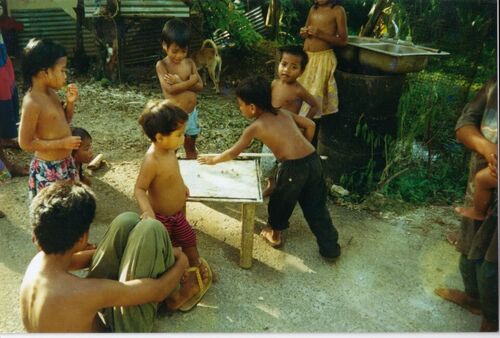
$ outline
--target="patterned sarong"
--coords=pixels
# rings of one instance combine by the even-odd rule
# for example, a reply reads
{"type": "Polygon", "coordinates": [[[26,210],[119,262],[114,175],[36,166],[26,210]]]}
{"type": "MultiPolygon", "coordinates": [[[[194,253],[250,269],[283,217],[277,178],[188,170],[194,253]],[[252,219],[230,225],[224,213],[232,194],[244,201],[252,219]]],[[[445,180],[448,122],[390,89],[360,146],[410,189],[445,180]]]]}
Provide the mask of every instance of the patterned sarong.
{"type": "Polygon", "coordinates": [[[30,201],[34,198],[41,189],[57,181],[64,180],[71,180],[78,181],[78,173],[73,159],[71,156],[62,160],[50,161],[45,161],[35,157],[30,164],[29,181],[28,180],[29,188],[29,195],[30,201]]]}
{"type": "MultiPolygon", "coordinates": [[[[314,118],[318,118],[324,115],[335,113],[338,111],[338,96],[337,85],[334,77],[334,73],[337,65],[337,59],[332,49],[318,52],[307,52],[309,59],[309,61],[303,73],[298,79],[299,83],[313,95],[320,104],[320,110],[314,118]]],[[[304,102],[302,106],[299,114],[305,116],[309,110],[310,106],[304,102]]]]}

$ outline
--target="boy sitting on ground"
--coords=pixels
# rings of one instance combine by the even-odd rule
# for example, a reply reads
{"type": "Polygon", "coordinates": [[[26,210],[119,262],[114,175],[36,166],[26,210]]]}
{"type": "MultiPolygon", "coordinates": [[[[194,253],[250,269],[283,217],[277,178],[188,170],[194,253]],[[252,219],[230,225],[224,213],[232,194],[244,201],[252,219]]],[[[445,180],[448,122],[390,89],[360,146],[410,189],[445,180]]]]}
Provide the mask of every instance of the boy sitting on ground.
{"type": "Polygon", "coordinates": [[[195,272],[187,276],[186,284],[196,295],[181,307],[177,304],[167,304],[170,310],[188,311],[196,305],[211,285],[212,281],[212,272],[206,260],[200,257],[197,247],[196,234],[186,219],[185,206],[189,192],[180,173],[179,165],[175,152],[183,143],[187,117],[182,109],[174,105],[168,100],[148,102],[139,120],[144,132],[152,142],[143,160],[135,186],[135,196],[143,213],[141,217],[145,219],[149,218],[158,220],[163,223],[170,236],[174,247],[182,247],[183,252],[187,255],[190,267],[189,271],[195,272]]]}
{"type": "Polygon", "coordinates": [[[71,127],[72,135],[80,137],[81,143],[78,149],[72,151],[72,156],[74,160],[79,179],[83,183],[89,186],[91,185],[91,179],[84,175],[83,165],[88,164],[92,161],[93,157],[92,146],[92,138],[90,134],[84,129],[79,127],[71,127]]]}
{"type": "Polygon", "coordinates": [[[310,142],[314,134],[315,127],[314,122],[305,117],[297,115],[285,110],[278,110],[273,107],[271,101],[271,87],[268,81],[261,77],[244,79],[237,88],[236,94],[240,110],[246,118],[255,118],[254,122],[246,128],[240,138],[231,148],[216,156],[204,156],[197,159],[202,164],[214,164],[231,160],[238,156],[255,138],[261,141],[269,147],[279,162],[276,185],[270,196],[268,206],[268,224],[262,231],[260,235],[272,246],[280,246],[283,242],[282,233],[289,225],[289,219],[297,202],[301,207],[307,222],[317,241],[320,254],[327,258],[337,258],[340,254],[340,247],[338,243],[338,233],[332,223],[326,204],[327,192],[320,158],[310,142]]]}
{"type": "Polygon", "coordinates": [[[156,63],[156,70],[161,86],[164,97],[184,110],[189,116],[185,132],[184,146],[186,154],[186,158],[191,159],[197,158],[197,152],[195,143],[200,130],[198,123],[198,114],[196,93],[203,89],[203,83],[201,78],[198,73],[197,68],[194,62],[191,58],[187,58],[188,48],[190,37],[190,30],[188,25],[180,19],[171,19],[165,25],[162,32],[161,39],[162,47],[167,56],[156,63]]]}
{"type": "Polygon", "coordinates": [[[141,220],[137,214],[129,212],[117,216],[112,222],[97,249],[85,250],[89,236],[89,227],[95,215],[96,204],[94,195],[88,187],[79,183],[60,181],[42,190],[32,201],[31,223],[36,244],[41,249],[31,261],[25,273],[20,290],[21,317],[25,328],[28,332],[95,332],[107,330],[114,332],[151,332],[156,315],[157,303],[162,301],[170,294],[174,298],[186,290],[175,291],[188,265],[186,256],[179,250],[173,249],[169,239],[160,222],[153,220],[141,220]],[[90,266],[88,278],[79,278],[68,271],[82,269],[90,266]]]}
{"type": "MultiPolygon", "coordinates": [[[[302,46],[285,46],[280,48],[281,57],[278,69],[278,74],[279,78],[274,80],[271,85],[272,91],[272,104],[275,108],[287,110],[295,114],[299,114],[301,108],[303,103],[307,103],[310,107],[307,117],[310,118],[314,117],[320,108],[319,104],[315,98],[296,80],[303,72],[308,62],[308,56],[303,50],[302,46]]],[[[263,192],[264,197],[269,195],[274,187],[275,158],[270,158],[274,165],[272,170],[263,170],[265,176],[267,176],[268,183],[266,188],[263,192]]],[[[268,158],[261,158],[262,167],[269,167],[268,163],[268,158]]],[[[272,152],[267,146],[263,145],[262,153],[268,153],[272,152]]]]}

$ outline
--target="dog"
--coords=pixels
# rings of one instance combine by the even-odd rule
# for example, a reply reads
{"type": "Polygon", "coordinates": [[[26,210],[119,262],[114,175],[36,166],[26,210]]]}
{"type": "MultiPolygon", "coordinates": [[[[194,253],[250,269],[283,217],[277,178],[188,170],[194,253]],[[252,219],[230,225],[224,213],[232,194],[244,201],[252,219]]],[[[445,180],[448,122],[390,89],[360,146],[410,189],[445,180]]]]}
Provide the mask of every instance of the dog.
{"type": "MultiPolygon", "coordinates": [[[[196,65],[198,70],[206,68],[211,79],[214,84],[215,89],[216,93],[220,93],[219,83],[220,79],[220,74],[222,66],[222,60],[220,56],[218,48],[214,41],[210,39],[207,39],[203,41],[200,49],[193,55],[193,59],[196,65]]],[[[203,79],[204,85],[206,82],[206,77],[204,72],[203,74],[203,79]]]]}

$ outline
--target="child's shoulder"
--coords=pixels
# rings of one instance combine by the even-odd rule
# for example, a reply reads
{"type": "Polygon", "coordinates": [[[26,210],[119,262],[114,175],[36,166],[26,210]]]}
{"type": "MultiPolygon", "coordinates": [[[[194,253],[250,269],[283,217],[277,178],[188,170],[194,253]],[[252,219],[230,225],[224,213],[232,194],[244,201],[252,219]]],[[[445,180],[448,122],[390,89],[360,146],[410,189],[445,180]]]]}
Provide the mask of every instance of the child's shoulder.
{"type": "Polygon", "coordinates": [[[161,59],[156,62],[156,66],[157,70],[159,68],[167,68],[168,60],[167,62],[167,57],[166,57],[162,59],[161,59]]]}

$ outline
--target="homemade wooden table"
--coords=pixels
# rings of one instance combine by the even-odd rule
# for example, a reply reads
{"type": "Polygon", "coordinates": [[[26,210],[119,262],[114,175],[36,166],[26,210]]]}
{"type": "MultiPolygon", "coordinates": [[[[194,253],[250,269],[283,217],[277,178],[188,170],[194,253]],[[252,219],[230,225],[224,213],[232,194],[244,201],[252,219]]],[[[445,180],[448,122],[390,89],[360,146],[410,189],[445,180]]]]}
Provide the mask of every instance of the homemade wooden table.
{"type": "Polygon", "coordinates": [[[214,165],[201,165],[195,160],[187,160],[179,159],[180,171],[189,190],[190,194],[187,201],[199,201],[233,203],[241,204],[241,217],[242,231],[240,255],[240,266],[243,268],[250,268],[252,264],[253,239],[255,219],[255,210],[256,204],[263,202],[260,180],[261,175],[258,160],[254,159],[246,160],[235,160],[221,163],[214,165]]]}

